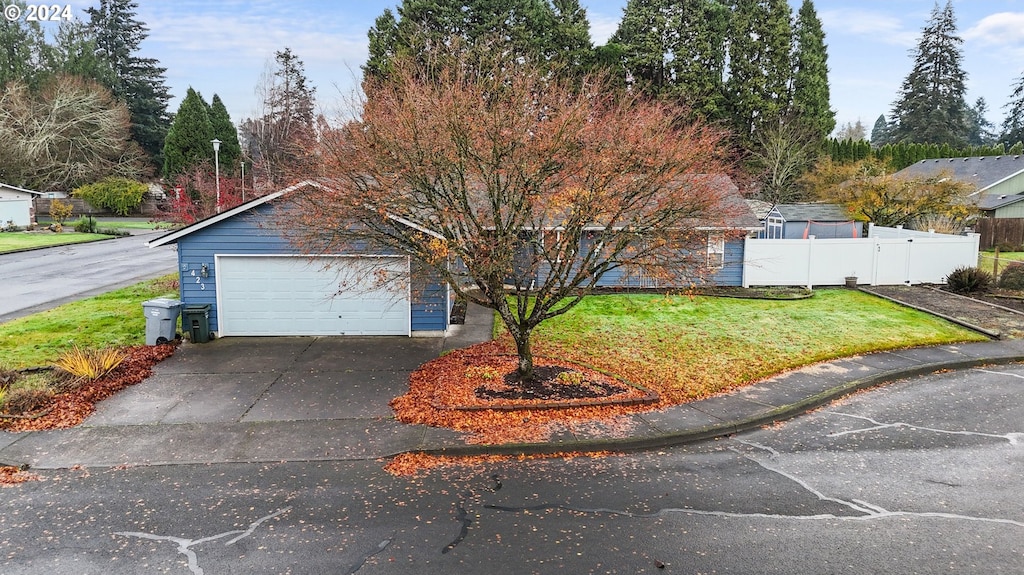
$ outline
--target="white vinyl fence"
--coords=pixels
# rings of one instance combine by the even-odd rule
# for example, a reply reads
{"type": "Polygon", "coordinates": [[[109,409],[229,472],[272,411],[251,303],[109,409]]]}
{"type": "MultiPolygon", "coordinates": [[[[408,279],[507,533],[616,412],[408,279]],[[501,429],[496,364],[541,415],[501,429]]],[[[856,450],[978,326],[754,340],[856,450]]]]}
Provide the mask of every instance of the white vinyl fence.
{"type": "Polygon", "coordinates": [[[956,268],[977,266],[980,235],[959,236],[882,227],[871,225],[867,238],[834,239],[745,239],[743,286],[820,286],[845,285],[847,277],[856,277],[859,284],[878,285],[906,285],[922,283],[944,283],[946,276],[956,268]]]}

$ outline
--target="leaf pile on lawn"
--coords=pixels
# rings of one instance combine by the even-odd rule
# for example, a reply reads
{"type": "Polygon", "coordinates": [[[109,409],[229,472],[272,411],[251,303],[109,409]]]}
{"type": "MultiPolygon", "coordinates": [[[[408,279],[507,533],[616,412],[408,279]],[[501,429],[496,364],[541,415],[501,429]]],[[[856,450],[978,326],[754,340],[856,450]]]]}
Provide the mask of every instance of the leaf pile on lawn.
{"type": "MultiPolygon", "coordinates": [[[[631,425],[615,417],[637,409],[625,404],[588,405],[547,409],[548,400],[508,399],[483,399],[476,393],[479,388],[494,389],[496,381],[515,370],[516,362],[507,343],[492,341],[454,351],[425,364],[411,374],[409,391],[390,402],[398,421],[449,428],[468,433],[467,442],[486,444],[544,441],[556,432],[582,430],[598,421],[606,433],[628,434],[631,425]],[[489,405],[500,408],[514,405],[522,409],[460,409],[468,406],[485,407],[489,405]],[[487,373],[493,374],[488,378],[480,376],[487,373]],[[538,406],[531,409],[531,402],[538,406]]],[[[646,394],[641,390],[626,386],[620,397],[624,399],[637,399],[646,394]]],[[[564,365],[564,362],[535,357],[536,366],[564,365]]],[[[595,378],[608,376],[573,365],[572,370],[584,369],[595,378]]]]}
{"type": "MultiPolygon", "coordinates": [[[[139,383],[150,376],[154,365],[173,354],[177,343],[169,343],[155,346],[134,346],[115,352],[102,352],[95,356],[103,361],[116,363],[116,367],[108,369],[95,379],[73,379],[61,386],[64,390],[54,395],[30,413],[18,416],[0,415],[0,430],[16,432],[68,428],[79,424],[94,411],[96,403],[131,385],[139,383]]],[[[68,367],[81,366],[81,357],[68,356],[68,367]]],[[[85,356],[91,352],[78,352],[85,356]]]]}

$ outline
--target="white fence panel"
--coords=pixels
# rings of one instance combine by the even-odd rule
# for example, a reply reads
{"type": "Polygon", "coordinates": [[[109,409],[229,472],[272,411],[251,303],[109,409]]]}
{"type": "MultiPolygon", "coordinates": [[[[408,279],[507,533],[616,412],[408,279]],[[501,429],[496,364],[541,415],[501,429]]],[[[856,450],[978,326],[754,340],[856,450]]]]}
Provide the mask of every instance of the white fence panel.
{"type": "Polygon", "coordinates": [[[786,285],[815,286],[844,285],[848,276],[858,277],[858,283],[874,285],[893,285],[923,283],[942,283],[950,272],[957,267],[977,265],[979,235],[957,236],[873,227],[873,237],[846,239],[747,239],[745,243],[743,282],[744,287],[763,285],[786,285]]]}

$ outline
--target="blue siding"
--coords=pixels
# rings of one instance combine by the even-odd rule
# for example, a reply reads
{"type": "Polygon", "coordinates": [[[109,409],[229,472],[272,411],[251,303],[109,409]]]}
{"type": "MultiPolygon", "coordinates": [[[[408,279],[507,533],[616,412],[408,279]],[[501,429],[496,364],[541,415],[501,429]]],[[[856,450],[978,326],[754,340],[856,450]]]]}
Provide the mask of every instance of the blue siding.
{"type": "MultiPolygon", "coordinates": [[[[299,255],[295,247],[268,226],[262,225],[272,208],[268,205],[261,205],[248,212],[243,213],[191,233],[178,239],[178,259],[180,278],[181,299],[184,305],[210,304],[210,331],[219,330],[216,298],[216,274],[214,254],[265,255],[278,254],[299,255]],[[205,264],[207,271],[206,277],[201,273],[205,264]]],[[[437,278],[425,278],[422,270],[414,268],[412,281],[411,304],[411,331],[443,331],[448,327],[447,300],[447,291],[437,278]]]]}

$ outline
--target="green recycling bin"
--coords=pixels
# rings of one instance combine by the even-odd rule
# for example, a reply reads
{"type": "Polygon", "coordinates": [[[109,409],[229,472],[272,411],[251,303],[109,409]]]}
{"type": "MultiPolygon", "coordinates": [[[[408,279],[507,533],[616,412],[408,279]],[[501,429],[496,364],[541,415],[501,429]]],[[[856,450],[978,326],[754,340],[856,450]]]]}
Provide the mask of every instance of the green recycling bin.
{"type": "Polygon", "coordinates": [[[204,304],[200,305],[187,305],[182,308],[182,329],[190,335],[190,339],[192,343],[205,343],[210,341],[209,318],[211,304],[204,304]]]}

